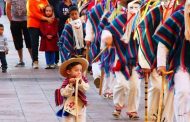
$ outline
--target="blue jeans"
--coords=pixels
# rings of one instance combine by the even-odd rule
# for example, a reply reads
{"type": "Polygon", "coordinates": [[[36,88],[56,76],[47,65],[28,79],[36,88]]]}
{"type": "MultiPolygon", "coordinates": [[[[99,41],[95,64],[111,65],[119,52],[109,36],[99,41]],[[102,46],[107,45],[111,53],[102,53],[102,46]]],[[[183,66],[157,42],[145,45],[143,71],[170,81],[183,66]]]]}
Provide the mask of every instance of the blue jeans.
{"type": "Polygon", "coordinates": [[[46,64],[49,65],[55,64],[55,52],[51,52],[47,51],[46,53],[45,51],[46,64]]]}
{"type": "Polygon", "coordinates": [[[5,52],[0,52],[0,59],[2,66],[1,64],[2,70],[6,70],[7,69],[7,65],[6,56],[5,52]]]}

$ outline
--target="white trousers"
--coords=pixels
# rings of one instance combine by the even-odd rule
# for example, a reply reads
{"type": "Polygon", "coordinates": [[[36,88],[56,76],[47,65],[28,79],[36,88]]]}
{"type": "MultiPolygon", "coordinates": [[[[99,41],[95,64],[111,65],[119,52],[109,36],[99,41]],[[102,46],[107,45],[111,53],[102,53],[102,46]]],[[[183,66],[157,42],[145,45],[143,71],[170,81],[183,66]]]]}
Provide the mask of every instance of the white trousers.
{"type": "Polygon", "coordinates": [[[165,91],[164,96],[164,109],[162,115],[162,120],[161,118],[162,122],[173,122],[174,120],[174,90],[169,91],[168,87],[165,91]]]}
{"type": "Polygon", "coordinates": [[[126,80],[124,76],[121,72],[115,72],[116,76],[116,82],[117,80],[115,87],[114,85],[113,94],[113,100],[115,107],[121,108],[126,106],[124,105],[127,105],[127,112],[137,112],[138,110],[140,98],[140,87],[141,79],[138,78],[138,75],[134,67],[132,70],[132,75],[129,80],[126,80]]]}
{"type": "Polygon", "coordinates": [[[159,75],[156,70],[157,69],[153,69],[153,71],[151,73],[149,79],[150,77],[150,81],[149,82],[151,87],[149,88],[148,93],[148,110],[149,116],[151,116],[155,114],[156,116],[157,114],[157,113],[159,105],[160,91],[161,89],[162,77],[160,76],[159,75]]]}
{"type": "MultiPolygon", "coordinates": [[[[85,106],[79,114],[78,120],[80,120],[77,122],[86,122],[86,108],[85,106]]],[[[70,116],[65,116],[63,117],[63,121],[61,122],[76,122],[76,117],[72,115],[68,115],[70,116]]]]}
{"type": "Polygon", "coordinates": [[[92,66],[93,78],[95,79],[99,77],[100,79],[101,74],[100,61],[98,61],[93,63],[92,62],[92,66]]]}
{"type": "MultiPolygon", "coordinates": [[[[157,116],[159,104],[160,96],[160,91],[162,87],[162,77],[157,73],[156,69],[153,69],[153,70],[150,75],[150,84],[151,86],[148,91],[148,112],[149,116],[151,116],[156,115],[157,116]]],[[[162,120],[166,120],[163,122],[173,122],[174,111],[173,104],[174,95],[173,91],[169,91],[166,87],[164,94],[164,104],[163,102],[164,106],[162,116],[162,120]]]]}
{"type": "Polygon", "coordinates": [[[113,89],[116,83],[116,79],[115,74],[114,75],[111,71],[109,76],[104,75],[103,86],[103,93],[113,93],[113,89]]]}
{"type": "MultiPolygon", "coordinates": [[[[113,93],[113,88],[116,83],[115,79],[115,75],[111,72],[110,71],[110,76],[106,76],[104,73],[103,86],[103,90],[102,88],[103,94],[106,93],[113,93]]],[[[102,77],[101,76],[101,74],[100,61],[93,63],[92,66],[93,77],[94,79],[102,77]]]]}
{"type": "Polygon", "coordinates": [[[190,74],[186,71],[184,71],[181,67],[176,73],[174,77],[174,83],[175,81],[174,88],[175,92],[174,99],[174,107],[175,115],[177,122],[190,122],[190,74]]]}

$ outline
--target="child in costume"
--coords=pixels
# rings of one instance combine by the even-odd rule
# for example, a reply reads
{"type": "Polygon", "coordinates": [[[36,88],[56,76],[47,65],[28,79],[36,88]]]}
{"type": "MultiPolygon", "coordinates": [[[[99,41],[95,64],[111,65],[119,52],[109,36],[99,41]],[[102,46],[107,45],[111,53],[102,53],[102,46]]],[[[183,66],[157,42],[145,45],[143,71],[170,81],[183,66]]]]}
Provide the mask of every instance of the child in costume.
{"type": "Polygon", "coordinates": [[[139,117],[137,112],[138,110],[140,99],[140,85],[141,79],[139,79],[139,76],[136,70],[136,67],[138,63],[137,56],[137,50],[138,48],[137,41],[133,40],[132,35],[132,26],[135,22],[136,18],[138,18],[138,14],[137,14],[140,9],[140,2],[138,1],[129,0],[127,1],[121,1],[127,8],[128,6],[128,13],[124,13],[120,15],[117,16],[112,22],[112,23],[103,30],[101,40],[102,38],[102,42],[107,43],[105,44],[108,48],[114,46],[115,46],[116,50],[114,65],[113,69],[115,73],[116,77],[117,84],[114,86],[113,95],[113,100],[115,107],[115,109],[113,113],[113,116],[117,118],[119,117],[123,108],[127,105],[127,112],[126,114],[132,119],[138,119],[139,117]],[[130,37],[126,38],[126,35],[130,37]]]}
{"type": "MultiPolygon", "coordinates": [[[[152,37],[155,32],[163,23],[171,15],[173,10],[174,10],[174,1],[169,1],[169,0],[163,2],[150,10],[145,17],[138,27],[139,31],[139,43],[140,43],[138,55],[139,63],[143,71],[149,73],[150,75],[149,79],[150,81],[151,87],[148,92],[149,92],[148,97],[148,109],[149,119],[152,120],[156,120],[157,118],[157,114],[159,105],[160,93],[161,88],[162,78],[157,72],[156,67],[157,63],[156,59],[157,53],[157,48],[158,44],[152,37]]],[[[171,101],[173,101],[173,92],[165,92],[169,95],[165,95],[166,101],[165,103],[166,109],[164,109],[162,121],[164,119],[171,122],[173,121],[173,105],[171,101]]]]}
{"type": "Polygon", "coordinates": [[[154,39],[158,42],[157,61],[158,72],[164,71],[168,71],[173,70],[175,74],[171,74],[167,76],[169,83],[168,81],[169,90],[174,89],[174,111],[175,117],[177,122],[189,122],[190,120],[190,78],[190,70],[189,72],[190,66],[190,53],[189,55],[190,44],[189,39],[190,41],[189,34],[190,35],[189,31],[190,23],[189,12],[190,0],[186,0],[185,8],[182,8],[177,11],[170,16],[165,22],[157,31],[153,36],[153,40],[154,39]]]}
{"type": "MultiPolygon", "coordinates": [[[[41,51],[45,51],[45,55],[47,67],[44,69],[54,69],[55,67],[55,52],[58,51],[58,45],[57,47],[58,37],[58,19],[57,21],[56,17],[52,23],[50,23],[46,21],[42,21],[40,24],[41,40],[40,46],[39,50],[41,51]]],[[[49,5],[45,7],[44,12],[45,16],[48,17],[52,17],[53,15],[53,8],[49,5]]]]}
{"type": "Polygon", "coordinates": [[[82,23],[81,19],[79,18],[79,14],[77,6],[74,5],[70,7],[69,10],[70,17],[72,20],[72,21],[68,23],[70,24],[66,24],[61,35],[59,42],[59,47],[61,51],[60,51],[62,59],[62,62],[70,58],[75,55],[80,55],[84,56],[84,54],[85,48],[84,50],[85,44],[84,38],[85,34],[85,23],[82,23]]]}
{"type": "Polygon", "coordinates": [[[64,111],[63,116],[64,114],[63,121],[64,122],[75,122],[76,116],[76,114],[74,114],[76,111],[76,105],[74,97],[76,97],[75,94],[76,82],[78,82],[78,122],[86,122],[86,111],[87,99],[85,94],[86,92],[89,88],[88,80],[83,76],[83,73],[87,70],[88,66],[88,62],[86,59],[82,58],[71,58],[66,61],[62,63],[59,70],[61,75],[66,78],[63,82],[62,86],[60,90],[61,95],[64,97],[64,111]]]}

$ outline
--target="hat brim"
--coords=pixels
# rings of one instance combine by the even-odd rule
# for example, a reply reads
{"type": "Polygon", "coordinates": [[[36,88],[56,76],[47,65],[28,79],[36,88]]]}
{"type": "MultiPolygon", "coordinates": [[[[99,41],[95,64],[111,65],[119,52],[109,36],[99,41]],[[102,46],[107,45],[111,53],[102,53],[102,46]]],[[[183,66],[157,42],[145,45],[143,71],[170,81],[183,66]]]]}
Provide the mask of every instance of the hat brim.
{"type": "Polygon", "coordinates": [[[85,70],[86,71],[88,67],[89,63],[88,62],[85,58],[71,58],[61,64],[60,69],[59,67],[59,72],[61,76],[65,77],[69,76],[68,75],[66,71],[67,66],[72,63],[77,62],[79,62],[82,66],[82,70],[83,74],[85,70]]]}
{"type": "Polygon", "coordinates": [[[124,6],[122,7],[127,7],[129,3],[134,3],[139,1],[141,0],[121,0],[120,3],[120,5],[124,6]]]}

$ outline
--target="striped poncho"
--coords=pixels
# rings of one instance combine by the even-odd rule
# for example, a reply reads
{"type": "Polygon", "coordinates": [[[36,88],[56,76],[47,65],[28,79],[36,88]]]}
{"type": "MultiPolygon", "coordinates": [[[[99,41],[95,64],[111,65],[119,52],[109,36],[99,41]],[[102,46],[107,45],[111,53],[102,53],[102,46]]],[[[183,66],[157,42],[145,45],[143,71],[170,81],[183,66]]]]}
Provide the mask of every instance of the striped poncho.
{"type": "Polygon", "coordinates": [[[100,58],[101,64],[101,68],[103,68],[106,75],[108,78],[110,76],[110,72],[112,71],[115,59],[116,50],[115,47],[111,47],[113,48],[107,49],[101,56],[101,60],[100,58]]]}
{"type": "Polygon", "coordinates": [[[158,44],[152,37],[156,30],[162,20],[163,16],[163,9],[161,5],[160,5],[148,12],[148,13],[143,21],[139,24],[137,29],[138,29],[139,38],[138,38],[140,45],[140,49],[142,52],[149,65],[151,68],[152,69],[156,67],[156,63],[157,47],[158,44]]]}
{"type": "Polygon", "coordinates": [[[98,26],[99,26],[101,18],[104,12],[104,6],[103,8],[102,4],[99,4],[97,5],[93,8],[91,10],[88,14],[88,16],[87,14],[88,18],[92,25],[94,34],[95,36],[94,35],[94,40],[92,41],[89,54],[90,58],[90,60],[92,60],[97,56],[100,51],[100,45],[99,40],[100,38],[98,26]]]}
{"type": "MultiPolygon", "coordinates": [[[[161,26],[161,27],[155,34],[153,37],[157,42],[160,42],[164,44],[169,50],[169,54],[167,58],[167,70],[173,70],[176,72],[178,69],[180,65],[182,68],[190,73],[190,42],[185,40],[184,31],[185,30],[184,23],[184,9],[182,9],[177,11],[161,26]]],[[[169,88],[172,88],[173,84],[174,86],[173,77],[175,75],[170,75],[169,78],[169,88]]]]}
{"type": "MultiPolygon", "coordinates": [[[[101,64],[101,68],[103,68],[107,76],[109,76],[109,74],[111,70],[114,63],[115,57],[115,48],[110,48],[112,49],[106,50],[101,56],[101,60],[100,58],[101,64]]],[[[101,35],[104,28],[110,24],[109,19],[109,18],[111,14],[111,13],[109,10],[106,14],[105,12],[105,16],[102,18],[98,27],[99,33],[98,33],[99,35],[98,44],[101,44],[101,35]]]]}
{"type": "MultiPolygon", "coordinates": [[[[70,56],[73,55],[81,55],[81,52],[80,51],[75,49],[74,47],[76,46],[75,40],[72,27],[71,24],[66,24],[64,28],[58,43],[59,48],[61,56],[62,62],[72,57],[70,56]]],[[[83,36],[85,37],[85,25],[83,22],[83,34],[84,34],[83,36]]]]}
{"type": "Polygon", "coordinates": [[[121,42],[121,38],[124,34],[124,29],[126,25],[128,20],[127,19],[127,14],[125,13],[123,14],[121,14],[116,17],[109,26],[108,26],[104,29],[107,30],[111,32],[114,38],[114,43],[116,50],[116,52],[119,58],[119,60],[122,65],[122,66],[120,70],[128,81],[129,77],[130,79],[131,74],[131,70],[130,70],[132,66],[136,66],[137,58],[137,52],[138,46],[135,40],[133,40],[132,35],[129,42],[128,44],[127,44],[122,41],[121,42]]]}

